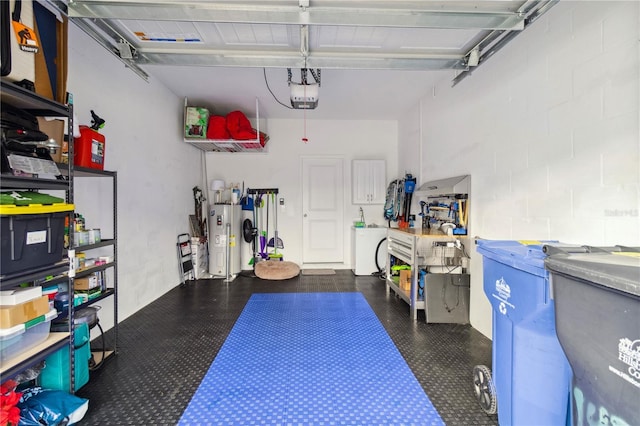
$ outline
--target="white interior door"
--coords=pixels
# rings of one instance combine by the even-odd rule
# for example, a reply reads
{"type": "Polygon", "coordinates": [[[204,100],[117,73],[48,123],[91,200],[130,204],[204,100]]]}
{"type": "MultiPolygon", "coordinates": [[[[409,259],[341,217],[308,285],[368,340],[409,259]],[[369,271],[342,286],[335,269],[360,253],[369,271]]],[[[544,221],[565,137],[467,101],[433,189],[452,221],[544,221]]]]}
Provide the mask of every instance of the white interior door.
{"type": "Polygon", "coordinates": [[[303,224],[303,263],[344,263],[344,167],[342,158],[317,158],[302,158],[303,224]]]}

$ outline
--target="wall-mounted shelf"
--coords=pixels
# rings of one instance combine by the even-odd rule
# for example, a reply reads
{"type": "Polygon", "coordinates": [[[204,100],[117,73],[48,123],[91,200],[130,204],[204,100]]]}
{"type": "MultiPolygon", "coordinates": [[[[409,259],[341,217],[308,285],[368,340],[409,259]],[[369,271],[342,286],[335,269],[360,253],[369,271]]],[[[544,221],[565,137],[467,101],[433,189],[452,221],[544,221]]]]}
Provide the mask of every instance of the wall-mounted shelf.
{"type": "Polygon", "coordinates": [[[184,138],[186,142],[203,151],[212,152],[262,152],[266,149],[261,145],[259,141],[246,141],[224,140],[208,140],[204,139],[194,140],[184,138]]]}
{"type": "MultiPolygon", "coordinates": [[[[255,106],[255,117],[257,138],[247,140],[225,139],[218,140],[201,138],[184,138],[185,142],[203,151],[210,152],[241,152],[254,153],[265,152],[266,148],[266,142],[263,147],[260,140],[260,126],[259,105],[258,100],[256,97],[255,106]]],[[[186,115],[187,100],[185,97],[185,113],[186,115]]]]}

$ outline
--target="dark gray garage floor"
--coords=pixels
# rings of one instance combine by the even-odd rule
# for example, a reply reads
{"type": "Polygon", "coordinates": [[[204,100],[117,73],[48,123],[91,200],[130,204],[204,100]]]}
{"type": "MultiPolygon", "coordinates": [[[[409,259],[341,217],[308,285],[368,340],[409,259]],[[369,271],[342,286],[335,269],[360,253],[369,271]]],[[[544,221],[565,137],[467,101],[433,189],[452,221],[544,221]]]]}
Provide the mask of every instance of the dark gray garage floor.
{"type": "Polygon", "coordinates": [[[310,276],[304,275],[285,281],[268,281],[241,276],[231,283],[225,283],[221,280],[201,280],[176,288],[119,324],[119,352],[98,370],[91,373],[91,381],[76,393],[90,400],[89,409],[82,423],[89,425],[171,425],[176,424],[252,293],[262,292],[362,292],[437,410],[447,425],[497,425],[497,417],[484,414],[474,396],[472,381],[472,366],[479,364],[491,365],[491,341],[467,325],[441,324],[426,324],[421,311],[417,322],[410,320],[408,305],[391,293],[387,293],[384,282],[377,277],[356,277],[348,270],[338,270],[335,275],[310,276]]]}

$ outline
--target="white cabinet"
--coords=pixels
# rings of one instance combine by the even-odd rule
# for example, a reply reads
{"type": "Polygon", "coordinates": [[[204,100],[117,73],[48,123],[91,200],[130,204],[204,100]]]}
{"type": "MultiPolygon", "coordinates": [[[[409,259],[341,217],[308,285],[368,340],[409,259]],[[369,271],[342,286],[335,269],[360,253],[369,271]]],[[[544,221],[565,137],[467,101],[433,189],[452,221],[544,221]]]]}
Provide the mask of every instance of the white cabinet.
{"type": "Polygon", "coordinates": [[[352,204],[384,204],[386,195],[386,165],[385,160],[352,160],[352,204]]]}

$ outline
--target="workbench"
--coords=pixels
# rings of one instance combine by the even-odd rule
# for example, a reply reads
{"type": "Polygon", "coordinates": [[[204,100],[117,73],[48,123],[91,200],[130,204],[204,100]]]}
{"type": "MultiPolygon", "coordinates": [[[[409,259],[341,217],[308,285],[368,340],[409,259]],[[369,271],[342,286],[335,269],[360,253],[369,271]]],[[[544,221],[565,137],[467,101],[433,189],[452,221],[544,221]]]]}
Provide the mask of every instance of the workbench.
{"type": "Polygon", "coordinates": [[[386,280],[387,292],[393,292],[409,305],[411,319],[417,320],[419,310],[425,310],[425,322],[430,323],[469,323],[469,261],[468,252],[470,238],[466,236],[450,236],[437,229],[406,228],[388,228],[387,245],[386,280]],[[392,266],[402,263],[411,267],[411,285],[409,290],[403,289],[392,277],[392,266]],[[429,271],[424,276],[424,288],[422,293],[420,287],[420,270],[429,271]]]}

